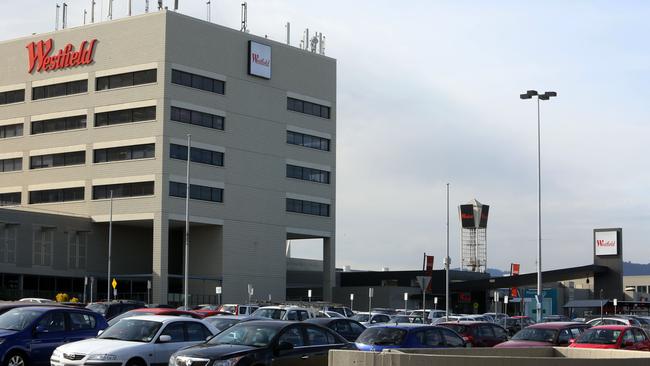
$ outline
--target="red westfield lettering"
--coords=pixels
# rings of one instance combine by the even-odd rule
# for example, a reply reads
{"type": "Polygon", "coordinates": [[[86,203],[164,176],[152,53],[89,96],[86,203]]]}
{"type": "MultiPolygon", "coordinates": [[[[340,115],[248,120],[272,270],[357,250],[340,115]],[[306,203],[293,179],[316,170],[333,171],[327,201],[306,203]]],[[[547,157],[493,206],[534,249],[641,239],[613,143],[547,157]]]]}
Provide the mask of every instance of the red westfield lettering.
{"type": "Polygon", "coordinates": [[[53,40],[49,39],[46,41],[31,42],[27,46],[29,61],[28,72],[31,73],[35,70],[39,72],[46,71],[51,71],[91,64],[93,61],[94,50],[97,40],[83,41],[76,51],[72,44],[68,44],[57,52],[53,54],[53,40]]]}
{"type": "Polygon", "coordinates": [[[264,66],[269,67],[270,65],[270,61],[269,59],[261,58],[259,54],[255,53],[252,53],[251,57],[254,63],[264,66]]]}
{"type": "Polygon", "coordinates": [[[598,239],[600,240],[596,240],[596,245],[600,247],[612,247],[616,245],[615,241],[598,239]]]}
{"type": "Polygon", "coordinates": [[[461,219],[472,219],[474,218],[473,214],[471,214],[461,213],[461,219]]]}

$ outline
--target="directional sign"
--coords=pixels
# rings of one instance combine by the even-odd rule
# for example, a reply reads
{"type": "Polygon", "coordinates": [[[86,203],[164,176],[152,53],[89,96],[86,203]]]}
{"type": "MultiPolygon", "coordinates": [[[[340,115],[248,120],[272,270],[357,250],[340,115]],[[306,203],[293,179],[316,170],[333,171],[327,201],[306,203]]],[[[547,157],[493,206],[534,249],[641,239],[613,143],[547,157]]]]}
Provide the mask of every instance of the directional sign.
{"type": "Polygon", "coordinates": [[[616,308],[617,304],[617,299],[615,299],[617,298],[613,299],[613,304],[616,308]]]}
{"type": "Polygon", "coordinates": [[[431,280],[431,277],[427,276],[416,276],[417,281],[421,289],[423,290],[427,288],[431,280]]]}
{"type": "Polygon", "coordinates": [[[111,284],[112,284],[113,289],[116,289],[117,285],[117,282],[115,278],[113,279],[111,284]]]}
{"type": "Polygon", "coordinates": [[[222,292],[222,287],[220,286],[216,286],[215,289],[216,294],[221,294],[222,292]]]}

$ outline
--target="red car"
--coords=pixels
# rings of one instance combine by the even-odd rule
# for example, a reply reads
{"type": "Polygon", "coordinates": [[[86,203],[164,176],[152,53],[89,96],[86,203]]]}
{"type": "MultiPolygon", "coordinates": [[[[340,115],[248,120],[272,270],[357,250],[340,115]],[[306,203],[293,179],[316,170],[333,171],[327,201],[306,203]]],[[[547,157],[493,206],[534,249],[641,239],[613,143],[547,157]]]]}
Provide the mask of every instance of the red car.
{"type": "Polygon", "coordinates": [[[568,346],[571,340],[580,336],[590,326],[583,323],[569,322],[551,322],[549,323],[540,323],[529,326],[516,333],[509,341],[498,344],[494,348],[527,348],[563,346],[568,346]]]}
{"type": "Polygon", "coordinates": [[[200,319],[204,318],[199,314],[193,312],[167,308],[140,308],[138,309],[130,310],[115,317],[108,321],[109,326],[112,326],[120,320],[127,317],[145,315],[161,315],[182,316],[200,319]]]}
{"type": "Polygon", "coordinates": [[[459,321],[461,322],[450,322],[435,324],[453,330],[457,333],[468,343],[469,343],[474,347],[492,347],[508,340],[507,331],[502,327],[496,324],[489,322],[459,321]]]}
{"type": "Polygon", "coordinates": [[[650,341],[644,330],[638,327],[622,325],[606,325],[602,326],[596,326],[587,330],[568,347],[574,348],[586,348],[609,349],[619,349],[643,351],[650,351],[650,341]]]}

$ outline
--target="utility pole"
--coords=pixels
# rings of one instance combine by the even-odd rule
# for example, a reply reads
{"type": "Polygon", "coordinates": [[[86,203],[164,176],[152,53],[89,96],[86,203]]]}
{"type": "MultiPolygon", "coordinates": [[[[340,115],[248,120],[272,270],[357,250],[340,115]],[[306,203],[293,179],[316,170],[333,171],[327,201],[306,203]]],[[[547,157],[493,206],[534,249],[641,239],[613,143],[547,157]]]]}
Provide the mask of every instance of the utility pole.
{"type": "Polygon", "coordinates": [[[190,172],[191,150],[191,136],[189,133],[187,136],[187,153],[186,176],[186,189],[185,212],[185,259],[184,263],[185,267],[184,274],[184,305],[185,311],[189,309],[188,304],[188,300],[189,292],[188,294],[189,278],[189,242],[190,238],[189,233],[190,228],[189,225],[189,210],[190,188],[190,172]]]}

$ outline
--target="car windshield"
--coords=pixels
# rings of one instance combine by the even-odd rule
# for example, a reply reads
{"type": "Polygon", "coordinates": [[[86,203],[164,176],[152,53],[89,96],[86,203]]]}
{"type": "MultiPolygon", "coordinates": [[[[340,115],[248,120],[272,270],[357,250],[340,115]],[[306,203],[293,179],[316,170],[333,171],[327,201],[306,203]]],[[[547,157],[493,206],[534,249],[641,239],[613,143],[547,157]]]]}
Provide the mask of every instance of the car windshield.
{"type": "Polygon", "coordinates": [[[91,303],[86,306],[86,308],[91,310],[97,313],[101,314],[105,316],[107,312],[108,308],[108,306],[107,304],[97,303],[91,303]]]}
{"type": "Polygon", "coordinates": [[[223,331],[208,341],[207,343],[213,345],[241,345],[257,347],[263,347],[268,346],[279,330],[277,326],[273,325],[265,325],[245,323],[239,323],[223,331]]]}
{"type": "Polygon", "coordinates": [[[237,308],[237,306],[235,305],[224,305],[221,307],[221,311],[233,313],[233,314],[236,312],[237,308]]]}
{"type": "Polygon", "coordinates": [[[161,322],[135,319],[123,319],[118,322],[104,331],[98,338],[103,339],[113,339],[126,341],[147,342],[152,341],[162,324],[161,322]]]}
{"type": "Polygon", "coordinates": [[[620,335],[621,331],[617,330],[603,329],[587,329],[576,341],[576,343],[585,344],[616,344],[617,341],[620,335]]]}
{"type": "Polygon", "coordinates": [[[152,315],[156,314],[155,313],[150,311],[134,311],[132,310],[119,315],[115,317],[108,321],[108,325],[111,326],[117,323],[121,319],[135,316],[152,315]]]}
{"type": "Polygon", "coordinates": [[[33,323],[39,316],[44,313],[42,311],[32,310],[27,307],[22,308],[16,308],[8,311],[1,315],[0,316],[0,329],[3,329],[19,331],[23,330],[33,323]]]}
{"type": "Polygon", "coordinates": [[[530,327],[522,330],[516,333],[512,338],[513,340],[528,341],[547,342],[552,343],[555,339],[558,330],[554,329],[530,328],[530,327]]]}
{"type": "Polygon", "coordinates": [[[397,346],[402,344],[407,333],[406,330],[395,328],[377,327],[367,329],[360,335],[356,341],[358,343],[372,345],[378,345],[397,346]]]}
{"type": "Polygon", "coordinates": [[[240,322],[240,320],[238,319],[234,319],[215,317],[208,317],[210,318],[206,318],[203,320],[209,323],[219,330],[222,331],[240,322]]]}
{"type": "Polygon", "coordinates": [[[253,314],[254,317],[258,317],[274,319],[282,319],[287,310],[282,309],[270,309],[266,308],[268,309],[260,309],[256,310],[253,314]]]}
{"type": "Polygon", "coordinates": [[[370,318],[371,317],[367,314],[356,314],[350,318],[359,322],[368,322],[370,318]]]}

